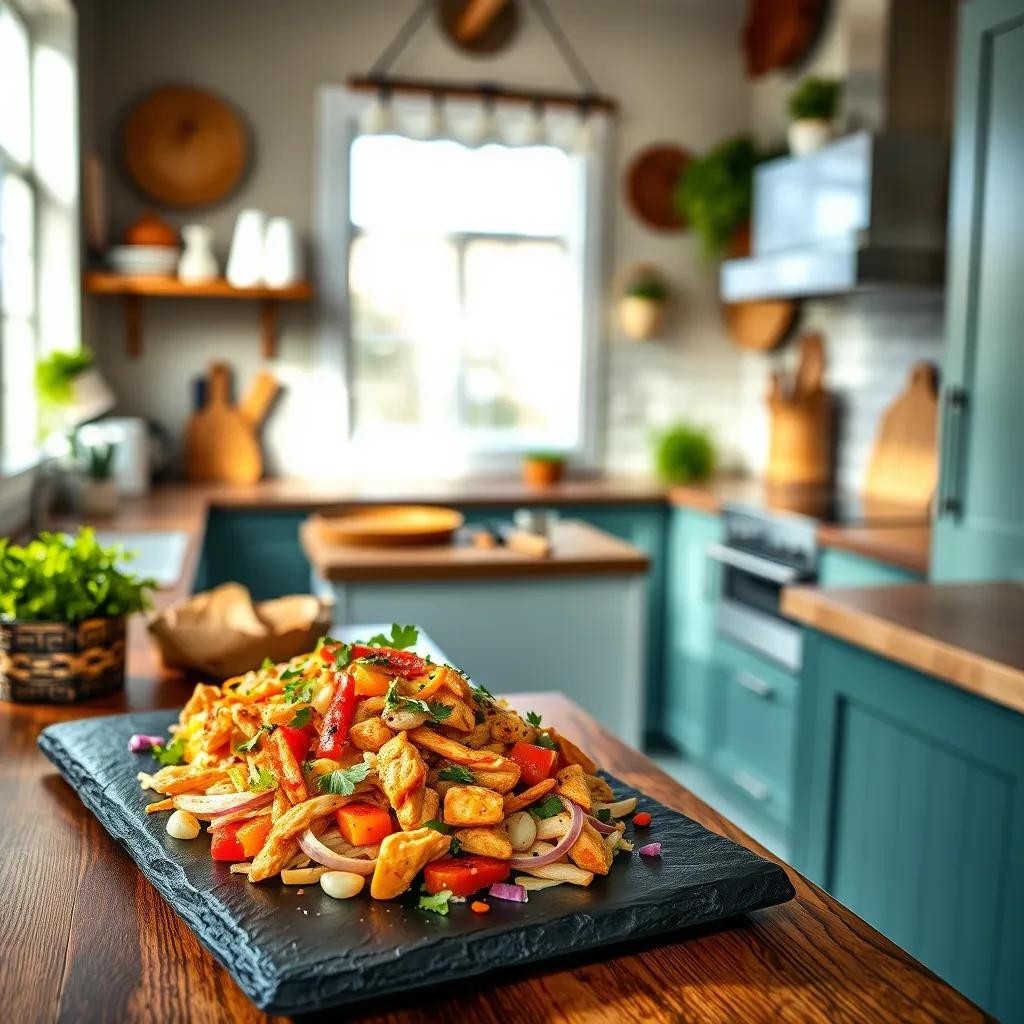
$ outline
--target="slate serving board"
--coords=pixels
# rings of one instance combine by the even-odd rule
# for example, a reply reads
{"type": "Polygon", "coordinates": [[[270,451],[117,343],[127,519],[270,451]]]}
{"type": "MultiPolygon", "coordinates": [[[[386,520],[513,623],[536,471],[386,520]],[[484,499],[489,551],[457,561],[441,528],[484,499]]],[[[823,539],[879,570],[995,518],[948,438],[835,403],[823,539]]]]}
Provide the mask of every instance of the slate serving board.
{"type": "Polygon", "coordinates": [[[784,870],[641,794],[611,776],[606,776],[619,798],[633,796],[655,819],[649,838],[664,843],[661,859],[620,853],[608,878],[597,878],[588,889],[567,885],[531,894],[527,906],[491,900],[492,912],[482,917],[457,904],[446,918],[416,909],[418,892],[384,904],[363,896],[347,901],[333,901],[316,886],[306,886],[304,895],[275,881],[255,886],[209,859],[206,834],[191,842],[175,840],[165,832],[166,814],[145,815],[144,806],[154,796],[139,789],[136,772],[154,768],[150,755],[127,753],[131,733],[165,734],[176,713],[159,711],[81,720],[47,727],[38,744],[104,826],[126,849],[148,879],[258,1007],[289,1015],[477,975],[513,964],[525,964],[732,916],[790,900],[795,892],[784,870]]]}

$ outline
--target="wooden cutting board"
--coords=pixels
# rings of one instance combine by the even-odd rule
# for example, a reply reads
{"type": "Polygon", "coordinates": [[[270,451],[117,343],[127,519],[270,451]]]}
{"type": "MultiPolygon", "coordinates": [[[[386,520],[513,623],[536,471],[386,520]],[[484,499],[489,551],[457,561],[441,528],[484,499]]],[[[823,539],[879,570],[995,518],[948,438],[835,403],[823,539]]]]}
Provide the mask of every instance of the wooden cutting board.
{"type": "Polygon", "coordinates": [[[209,367],[205,405],[191,417],[187,425],[185,441],[185,469],[190,480],[235,483],[253,483],[261,478],[263,467],[258,430],[278,388],[276,380],[265,371],[258,375],[249,394],[239,408],[231,402],[231,370],[225,363],[214,363],[209,367]]]}
{"type": "Polygon", "coordinates": [[[912,366],[906,387],[884,414],[869,462],[864,495],[871,499],[918,506],[925,510],[931,502],[938,480],[938,457],[937,444],[938,422],[937,379],[934,367],[922,361],[912,366]]]}

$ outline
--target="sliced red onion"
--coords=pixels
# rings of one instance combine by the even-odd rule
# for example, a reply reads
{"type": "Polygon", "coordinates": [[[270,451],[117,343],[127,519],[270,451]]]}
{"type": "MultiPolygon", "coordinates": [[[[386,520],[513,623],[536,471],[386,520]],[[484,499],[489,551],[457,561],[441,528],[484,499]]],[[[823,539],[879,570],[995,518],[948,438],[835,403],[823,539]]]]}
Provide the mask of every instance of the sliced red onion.
{"type": "Polygon", "coordinates": [[[128,744],[128,750],[133,753],[150,750],[156,746],[164,746],[165,742],[164,737],[160,736],[143,734],[133,734],[130,738],[128,744]]]}
{"type": "Polygon", "coordinates": [[[269,804],[273,799],[273,791],[255,794],[247,793],[232,793],[208,795],[184,795],[174,797],[175,807],[189,812],[200,818],[218,818],[230,813],[250,810],[269,804]]]}
{"type": "Polygon", "coordinates": [[[545,866],[552,863],[565,855],[578,839],[583,827],[586,815],[578,805],[563,797],[559,797],[566,809],[571,815],[571,821],[568,831],[551,850],[538,856],[515,857],[509,861],[512,868],[519,870],[545,866]]]}
{"type": "Polygon", "coordinates": [[[376,859],[370,860],[350,858],[334,852],[317,838],[308,828],[300,840],[300,846],[304,853],[314,861],[333,870],[343,871],[366,876],[371,875],[375,869],[376,859]]]}
{"type": "Polygon", "coordinates": [[[526,889],[523,885],[511,883],[493,883],[489,890],[489,894],[495,898],[513,902],[524,903],[528,903],[528,894],[526,889]]]}
{"type": "Polygon", "coordinates": [[[599,818],[589,814],[585,816],[592,826],[602,835],[609,835],[619,830],[615,826],[609,823],[602,822],[599,818]]]}
{"type": "Polygon", "coordinates": [[[662,842],[653,842],[639,848],[638,853],[643,856],[652,857],[660,857],[662,852],[662,842]]]}

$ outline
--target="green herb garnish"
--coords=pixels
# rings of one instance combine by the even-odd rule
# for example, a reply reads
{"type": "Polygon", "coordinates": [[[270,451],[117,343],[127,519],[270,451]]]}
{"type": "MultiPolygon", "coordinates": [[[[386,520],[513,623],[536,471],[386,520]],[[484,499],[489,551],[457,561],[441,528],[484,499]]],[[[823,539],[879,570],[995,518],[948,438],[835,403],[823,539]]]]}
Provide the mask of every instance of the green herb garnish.
{"type": "Polygon", "coordinates": [[[452,707],[436,702],[428,702],[420,699],[407,697],[398,692],[398,680],[394,679],[390,684],[385,699],[385,710],[400,710],[427,713],[434,722],[441,722],[449,718],[452,712],[452,707]]]}
{"type": "Polygon", "coordinates": [[[538,734],[538,735],[534,742],[534,744],[549,749],[557,749],[557,745],[548,733],[543,732],[538,734]]]}
{"type": "Polygon", "coordinates": [[[451,890],[444,890],[434,895],[424,895],[420,897],[418,905],[419,909],[432,912],[443,916],[447,916],[449,912],[449,901],[453,894],[451,890]]]}
{"type": "Polygon", "coordinates": [[[152,755],[162,766],[177,766],[184,763],[185,737],[180,737],[165,746],[155,745],[152,749],[152,755]]]}
{"type": "Polygon", "coordinates": [[[431,819],[423,823],[423,827],[426,827],[443,834],[450,834],[452,828],[438,819],[431,819]]]}
{"type": "Polygon", "coordinates": [[[319,777],[317,785],[320,791],[324,793],[347,796],[354,792],[356,784],[364,781],[369,772],[369,765],[363,762],[355,764],[348,768],[338,769],[319,777]]]}
{"type": "Polygon", "coordinates": [[[403,626],[393,622],[390,638],[383,633],[374,635],[367,641],[367,645],[373,647],[387,647],[399,650],[403,650],[413,646],[418,640],[418,630],[415,626],[409,625],[403,626]]]}
{"type": "Polygon", "coordinates": [[[270,771],[265,768],[259,768],[254,777],[250,776],[249,789],[255,793],[264,792],[276,788],[277,784],[277,779],[270,771]]]}
{"type": "Polygon", "coordinates": [[[458,856],[462,850],[462,843],[457,837],[453,836],[450,841],[449,850],[449,855],[454,856],[458,856]]]}
{"type": "Polygon", "coordinates": [[[292,720],[289,724],[291,728],[300,729],[304,728],[309,724],[312,712],[312,708],[308,706],[299,709],[292,720]]]}
{"type": "Polygon", "coordinates": [[[236,752],[251,753],[256,747],[259,740],[263,733],[272,731],[272,727],[264,725],[258,730],[255,735],[235,748],[236,752]]]}
{"type": "Polygon", "coordinates": [[[533,711],[528,711],[526,717],[527,723],[535,727],[541,726],[542,716],[533,711]]]}
{"type": "Polygon", "coordinates": [[[302,676],[307,666],[305,665],[294,667],[289,667],[281,672],[280,678],[283,680],[292,680],[302,676]]]}
{"type": "Polygon", "coordinates": [[[599,808],[596,815],[599,821],[606,824],[611,822],[611,811],[607,808],[599,808]]]}
{"type": "Polygon", "coordinates": [[[561,799],[556,796],[550,796],[542,802],[531,809],[533,814],[542,819],[550,818],[564,811],[565,807],[561,799]]]}
{"type": "Polygon", "coordinates": [[[265,657],[262,662],[260,667],[261,671],[267,671],[272,669],[275,667],[275,663],[268,657],[265,657]]]}
{"type": "Polygon", "coordinates": [[[459,765],[452,765],[439,771],[438,776],[438,780],[455,782],[467,784],[474,784],[476,780],[474,774],[466,767],[459,765]]]}
{"type": "Polygon", "coordinates": [[[285,700],[290,703],[309,703],[312,698],[314,686],[313,682],[304,680],[300,678],[286,684],[283,691],[283,695],[285,700]]]}

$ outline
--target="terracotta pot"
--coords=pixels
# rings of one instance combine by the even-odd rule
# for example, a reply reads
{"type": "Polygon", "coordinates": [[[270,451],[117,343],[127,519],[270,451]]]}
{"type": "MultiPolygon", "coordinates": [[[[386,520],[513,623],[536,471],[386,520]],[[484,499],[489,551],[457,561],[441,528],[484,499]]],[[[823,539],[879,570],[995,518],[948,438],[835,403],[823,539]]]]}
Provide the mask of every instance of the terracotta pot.
{"type": "Polygon", "coordinates": [[[524,458],[522,462],[522,473],[525,484],[530,487],[548,487],[560,481],[564,475],[565,461],[560,461],[524,458]]]}
{"type": "Polygon", "coordinates": [[[125,670],[125,620],[124,616],[111,618],[92,618],[79,623],[0,621],[0,699],[17,702],[74,703],[123,689],[125,670]]]}
{"type": "Polygon", "coordinates": [[[619,320],[625,335],[634,340],[644,340],[655,336],[659,331],[664,321],[665,303],[651,299],[635,296],[625,296],[619,302],[619,320]]]}
{"type": "Polygon", "coordinates": [[[87,477],[77,477],[74,482],[73,491],[76,508],[83,515],[89,517],[110,517],[118,510],[118,495],[115,480],[97,480],[87,477]]]}

